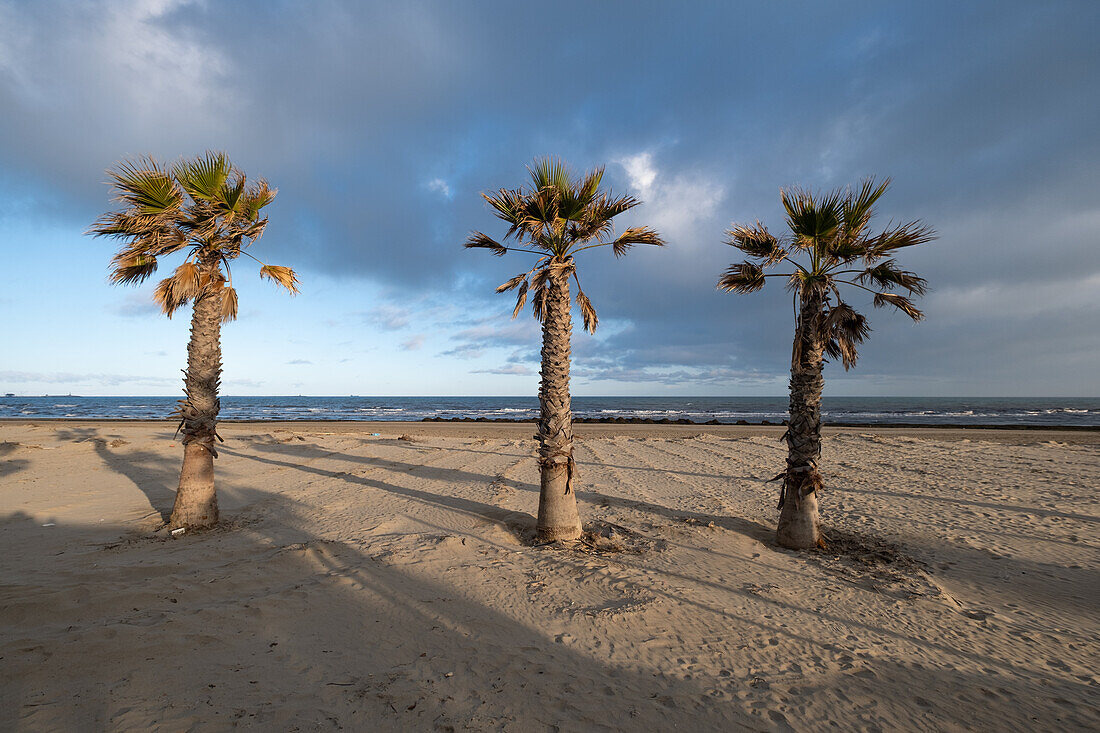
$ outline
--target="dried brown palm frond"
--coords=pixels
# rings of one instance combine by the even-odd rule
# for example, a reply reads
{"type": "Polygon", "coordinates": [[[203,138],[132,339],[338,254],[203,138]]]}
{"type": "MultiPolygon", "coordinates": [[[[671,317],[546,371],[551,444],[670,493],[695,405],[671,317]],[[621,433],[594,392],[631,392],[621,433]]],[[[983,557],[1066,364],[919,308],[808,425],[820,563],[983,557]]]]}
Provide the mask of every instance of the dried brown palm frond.
{"type": "Polygon", "coordinates": [[[891,305],[907,315],[915,321],[919,321],[924,318],[923,312],[916,308],[908,298],[894,293],[881,293],[875,293],[873,300],[874,307],[883,307],[887,305],[891,305]]]}
{"type": "Polygon", "coordinates": [[[748,262],[742,262],[730,266],[718,283],[718,288],[727,292],[750,293],[761,289],[766,281],[763,269],[758,265],[748,262]]]}
{"type": "Polygon", "coordinates": [[[508,249],[507,247],[481,232],[473,232],[464,243],[464,248],[481,248],[490,249],[492,253],[497,256],[502,256],[507,253],[508,249]]]}
{"type": "Polygon", "coordinates": [[[726,233],[725,243],[739,249],[749,256],[763,260],[763,266],[772,266],[786,258],[788,253],[781,245],[778,239],[769,232],[764,225],[758,222],[754,225],[733,225],[726,233]]]}
{"type": "Polygon", "coordinates": [[[124,252],[116,255],[112,260],[112,270],[110,279],[113,284],[139,284],[156,272],[158,265],[156,257],[141,253],[124,252]]]}
{"type": "Polygon", "coordinates": [[[186,300],[192,299],[198,296],[201,291],[202,276],[198,267],[193,263],[188,261],[175,268],[172,278],[174,282],[173,289],[178,296],[186,300]]]}
{"type": "Polygon", "coordinates": [[[520,286],[526,279],[529,273],[522,273],[500,285],[494,290],[498,293],[506,292],[514,289],[520,286]]]}
{"type": "Polygon", "coordinates": [[[828,309],[822,328],[825,336],[825,353],[832,358],[841,358],[846,371],[854,366],[858,358],[858,347],[870,333],[870,328],[865,317],[857,312],[844,302],[839,302],[828,309]]]}
{"type": "Polygon", "coordinates": [[[290,267],[271,265],[263,265],[260,269],[260,274],[261,278],[269,279],[283,287],[293,295],[300,293],[298,287],[299,281],[294,271],[290,267]]]}
{"type": "Polygon", "coordinates": [[[227,285],[222,290],[221,317],[223,322],[228,322],[236,319],[238,312],[238,300],[235,288],[227,285]]]}
{"type": "Polygon", "coordinates": [[[516,318],[522,309],[526,302],[529,287],[529,283],[525,275],[517,294],[517,300],[512,314],[512,318],[516,318]]]}
{"type": "Polygon", "coordinates": [[[894,259],[887,259],[872,267],[868,267],[855,278],[856,282],[864,284],[872,284],[876,287],[885,290],[891,290],[897,287],[904,288],[911,294],[920,296],[925,294],[927,284],[924,279],[909,271],[901,270],[894,259]]]}
{"type": "Polygon", "coordinates": [[[618,257],[624,256],[633,246],[641,245],[664,246],[664,241],[656,231],[648,227],[632,227],[627,229],[611,243],[614,255],[618,257]]]}
{"type": "Polygon", "coordinates": [[[578,291],[576,297],[576,301],[581,311],[583,322],[583,329],[589,333],[594,333],[598,325],[598,316],[588,297],[581,290],[578,280],[578,291]]]}
{"type": "Polygon", "coordinates": [[[174,312],[187,303],[187,300],[174,290],[175,280],[171,277],[162,280],[155,288],[153,297],[168,318],[172,318],[174,312]]]}

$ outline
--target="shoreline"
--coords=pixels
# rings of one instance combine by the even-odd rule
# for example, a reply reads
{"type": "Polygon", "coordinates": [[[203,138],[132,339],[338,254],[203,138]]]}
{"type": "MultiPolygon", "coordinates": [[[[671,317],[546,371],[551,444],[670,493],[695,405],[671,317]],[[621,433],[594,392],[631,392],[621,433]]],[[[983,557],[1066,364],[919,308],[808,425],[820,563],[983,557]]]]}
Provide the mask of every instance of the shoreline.
{"type": "MultiPolygon", "coordinates": [[[[377,433],[385,436],[409,433],[428,436],[466,438],[534,438],[534,422],[506,420],[456,420],[433,421],[279,420],[226,420],[217,422],[224,434],[259,430],[282,431],[310,430],[339,434],[377,433]]],[[[983,440],[1006,443],[1051,441],[1100,445],[1100,427],[1068,426],[924,425],[902,424],[832,423],[823,425],[823,434],[831,436],[856,430],[884,435],[950,440],[983,440]]],[[[629,421],[617,422],[574,421],[575,433],[579,438],[624,436],[643,437],[686,437],[704,434],[733,438],[756,436],[771,436],[778,440],[785,430],[784,424],[721,424],[629,421]]],[[[174,430],[177,421],[170,419],[108,418],[2,418],[0,426],[29,426],[38,425],[54,427],[99,425],[103,426],[168,428],[174,430]]]]}
{"type": "MultiPolygon", "coordinates": [[[[1100,432],[1100,425],[1014,424],[981,423],[973,424],[940,423],[822,421],[823,429],[836,428],[927,430],[1037,431],[1100,432]]],[[[218,419],[217,424],[250,425],[362,425],[368,426],[403,425],[411,426],[449,424],[533,425],[538,421],[504,418],[435,418],[414,420],[299,419],[218,419]]],[[[685,419],[621,418],[573,418],[573,425],[651,426],[655,427],[678,426],[698,428],[775,428],[786,427],[787,421],[775,422],[768,421],[752,422],[741,420],[730,423],[714,420],[698,422],[685,419]]],[[[174,418],[84,417],[0,417],[0,424],[24,425],[37,422],[62,423],[92,423],[156,424],[176,422],[174,418]]]]}

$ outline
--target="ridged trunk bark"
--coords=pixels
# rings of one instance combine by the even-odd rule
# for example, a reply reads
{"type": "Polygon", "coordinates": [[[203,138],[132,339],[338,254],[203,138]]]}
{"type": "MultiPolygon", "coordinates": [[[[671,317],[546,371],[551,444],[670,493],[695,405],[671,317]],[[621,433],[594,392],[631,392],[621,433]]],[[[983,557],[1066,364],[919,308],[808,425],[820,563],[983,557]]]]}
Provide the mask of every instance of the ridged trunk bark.
{"type": "Polygon", "coordinates": [[[566,274],[559,272],[549,275],[543,323],[543,342],[541,354],[540,411],[538,430],[541,483],[536,539],[541,542],[577,539],[582,531],[573,484],[574,467],[573,452],[573,437],[569,380],[571,352],[571,322],[569,288],[566,274]]]}
{"type": "Polygon", "coordinates": [[[821,544],[817,491],[824,486],[817,465],[821,450],[821,400],[824,383],[822,372],[824,343],[822,332],[823,296],[815,292],[806,292],[801,299],[799,320],[794,343],[790,384],[789,418],[786,440],[788,444],[787,465],[780,502],[781,512],[777,529],[777,541],[782,546],[795,549],[807,549],[821,544]]]}
{"type": "Polygon", "coordinates": [[[185,398],[179,402],[178,412],[185,451],[179,484],[169,524],[171,528],[203,529],[217,525],[219,513],[214,478],[213,460],[217,455],[215,441],[219,439],[216,432],[216,422],[220,407],[218,395],[222,368],[220,338],[222,299],[222,288],[217,286],[194,302],[190,339],[188,347],[188,365],[185,375],[185,398]]]}

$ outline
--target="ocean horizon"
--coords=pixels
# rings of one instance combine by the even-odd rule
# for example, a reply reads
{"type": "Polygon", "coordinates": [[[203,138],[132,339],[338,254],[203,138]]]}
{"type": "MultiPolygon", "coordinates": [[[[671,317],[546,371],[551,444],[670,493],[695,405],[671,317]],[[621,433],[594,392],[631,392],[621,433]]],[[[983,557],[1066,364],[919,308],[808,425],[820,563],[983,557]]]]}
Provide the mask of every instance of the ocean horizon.
{"type": "MultiPolygon", "coordinates": [[[[532,396],[434,396],[430,397],[308,396],[230,396],[222,396],[220,418],[227,421],[304,420],[363,421],[488,420],[532,421],[538,417],[538,400],[532,396]]],[[[823,422],[860,424],[1040,426],[1100,427],[1100,398],[824,397],[822,409],[823,422]]],[[[693,423],[779,423],[787,418],[787,397],[573,397],[573,416],[579,420],[686,421],[693,423]]],[[[168,396],[128,396],[112,397],[50,395],[33,397],[13,396],[0,397],[0,419],[168,419],[179,398],[168,396]]]]}

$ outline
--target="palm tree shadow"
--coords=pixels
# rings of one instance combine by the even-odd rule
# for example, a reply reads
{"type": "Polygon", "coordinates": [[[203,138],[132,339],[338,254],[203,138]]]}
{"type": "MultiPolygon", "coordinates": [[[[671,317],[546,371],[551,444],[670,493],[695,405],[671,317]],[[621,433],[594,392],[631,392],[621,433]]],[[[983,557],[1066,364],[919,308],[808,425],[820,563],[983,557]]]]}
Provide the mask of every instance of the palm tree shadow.
{"type": "Polygon", "coordinates": [[[8,476],[24,469],[29,465],[29,461],[23,459],[7,458],[10,454],[14,453],[20,444],[9,442],[2,442],[0,445],[0,477],[8,476]]]}
{"type": "MultiPolygon", "coordinates": [[[[174,503],[179,474],[174,458],[152,451],[140,450],[119,453],[113,452],[108,439],[121,440],[121,436],[101,435],[98,428],[73,428],[56,430],[57,438],[75,443],[90,442],[98,456],[108,468],[130,480],[146,497],[153,510],[158,513],[162,521],[166,521],[174,503]]],[[[121,443],[114,446],[121,447],[121,443]]]]}
{"type": "MultiPolygon", "coordinates": [[[[306,442],[290,443],[252,441],[251,448],[279,454],[287,453],[308,459],[326,458],[412,474],[428,480],[490,482],[501,479],[500,477],[460,470],[349,454],[325,449],[318,445],[306,442]]],[[[676,509],[644,501],[611,496],[595,492],[577,491],[577,497],[599,505],[644,512],[678,522],[710,524],[739,533],[766,544],[773,544],[775,531],[748,519],[676,509]]],[[[515,512],[456,497],[448,497],[376,481],[380,488],[397,493],[403,493],[433,503],[446,505],[496,521],[503,515],[509,515],[508,523],[516,530],[516,521],[532,519],[531,515],[515,512]]],[[[240,453],[232,453],[237,456],[334,477],[370,484],[372,480],[314,468],[240,453]]],[[[532,483],[508,479],[509,487],[537,494],[540,488],[532,483]]],[[[489,452],[448,447],[441,450],[489,454],[489,452]]],[[[529,540],[529,532],[525,531],[522,538],[529,540]]]]}
{"type": "MultiPolygon", "coordinates": [[[[312,466],[253,455],[223,447],[221,451],[239,458],[337,480],[405,497],[425,504],[437,506],[495,524],[506,530],[521,542],[529,542],[529,528],[534,520],[532,515],[507,509],[460,497],[441,495],[409,487],[399,486],[376,479],[344,472],[327,470],[312,466]]],[[[488,480],[487,476],[455,471],[465,477],[488,480]]],[[[448,478],[449,470],[437,468],[435,478],[448,478]]],[[[399,464],[414,469],[423,467],[413,464],[399,464]]],[[[330,457],[345,458],[340,453],[330,457]]],[[[424,472],[416,474],[427,477],[424,472]]]]}

